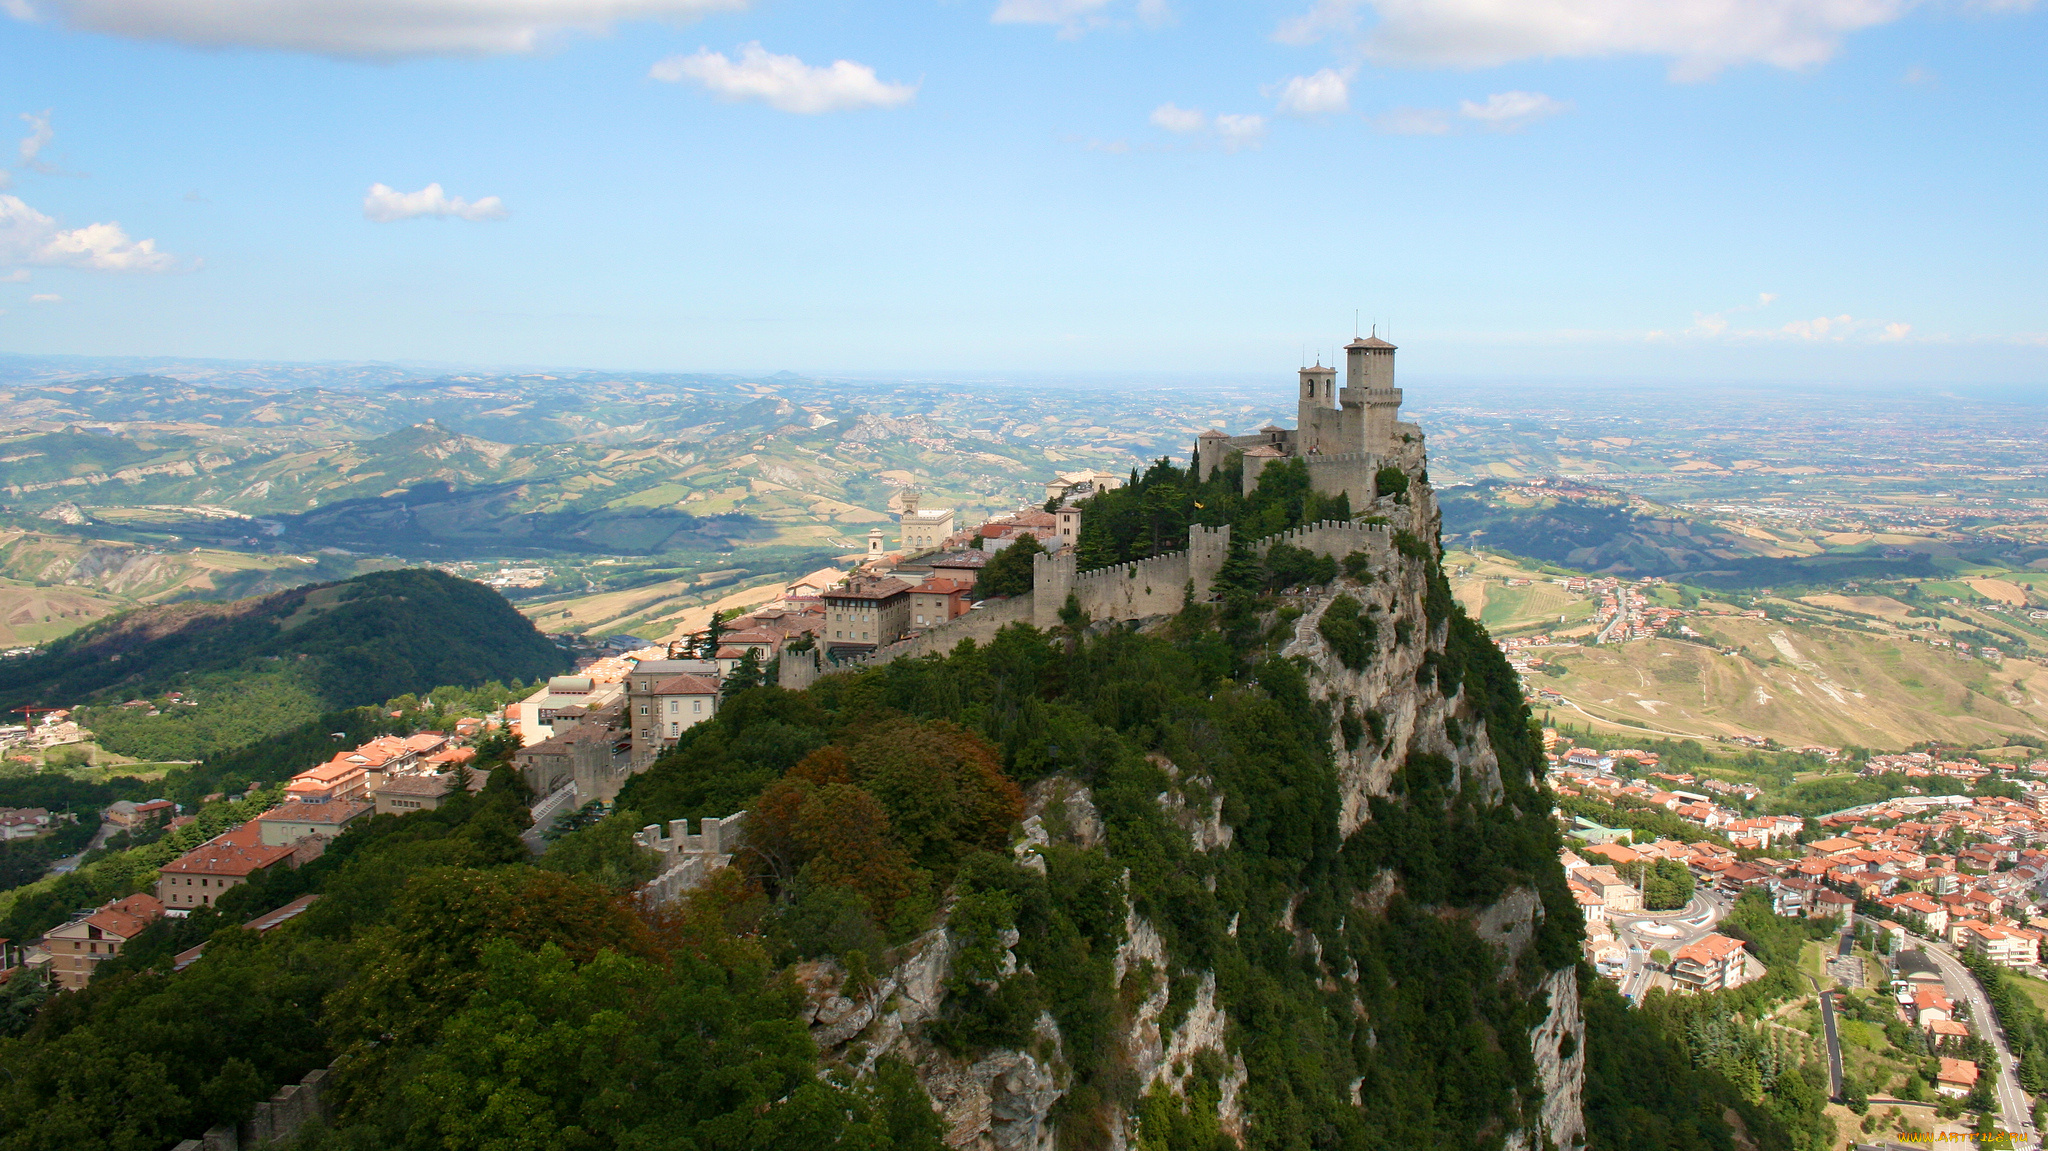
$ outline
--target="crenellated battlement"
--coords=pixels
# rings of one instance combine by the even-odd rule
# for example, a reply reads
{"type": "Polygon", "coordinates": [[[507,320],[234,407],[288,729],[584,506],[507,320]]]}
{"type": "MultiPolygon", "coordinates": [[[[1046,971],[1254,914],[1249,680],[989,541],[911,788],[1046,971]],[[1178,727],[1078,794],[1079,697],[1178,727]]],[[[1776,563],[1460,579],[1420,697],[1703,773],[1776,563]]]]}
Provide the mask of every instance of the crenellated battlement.
{"type": "Polygon", "coordinates": [[[700,832],[690,834],[688,818],[668,821],[668,835],[663,836],[661,824],[649,824],[633,836],[635,843],[660,855],[662,859],[657,876],[641,887],[637,895],[647,907],[657,907],[673,901],[684,892],[701,885],[718,869],[727,865],[740,845],[746,812],[742,811],[723,818],[705,817],[700,822],[700,832]]]}

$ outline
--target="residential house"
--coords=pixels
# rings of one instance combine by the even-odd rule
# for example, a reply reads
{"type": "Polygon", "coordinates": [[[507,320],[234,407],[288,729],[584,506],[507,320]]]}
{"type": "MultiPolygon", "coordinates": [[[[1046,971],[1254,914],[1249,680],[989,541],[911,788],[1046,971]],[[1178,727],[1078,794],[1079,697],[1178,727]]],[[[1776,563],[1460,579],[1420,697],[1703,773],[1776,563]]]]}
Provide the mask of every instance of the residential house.
{"type": "Polygon", "coordinates": [[[286,800],[314,804],[360,800],[368,794],[369,782],[364,763],[342,754],[329,761],[295,775],[286,785],[286,800]]]}
{"type": "Polygon", "coordinates": [[[783,636],[764,628],[746,628],[723,633],[720,637],[720,644],[714,656],[719,677],[727,676],[751,653],[759,666],[765,668],[779,650],[783,636]]]}
{"type": "Polygon", "coordinates": [[[0,811],[0,841],[32,838],[41,834],[53,824],[53,818],[48,809],[37,807],[0,811]]]}
{"type": "Polygon", "coordinates": [[[1600,897],[1603,905],[1609,912],[1624,912],[1641,910],[1641,894],[1608,866],[1588,866],[1581,869],[1573,879],[1600,897]]]}
{"type": "Polygon", "coordinates": [[[1921,985],[1913,988],[1911,1011],[1915,1025],[1924,1028],[1934,1021],[1953,1019],[1954,1005],[1940,986],[1921,985]]]}
{"type": "Polygon", "coordinates": [[[653,737],[662,748],[672,745],[684,731],[716,714],[719,698],[719,686],[716,681],[697,675],[677,675],[657,683],[651,694],[653,737]]]}
{"type": "MultiPolygon", "coordinates": [[[[628,743],[628,757],[631,773],[647,768],[671,742],[666,726],[669,717],[658,714],[663,704],[656,699],[657,688],[678,676],[700,677],[715,686],[720,677],[718,661],[687,659],[636,660],[624,678],[626,695],[623,709],[617,712],[615,726],[621,728],[628,743]]],[[[585,803],[595,796],[584,795],[585,803]]]]}
{"type": "Polygon", "coordinates": [[[1717,934],[1710,934],[1674,952],[1668,971],[1675,984],[1698,991],[1714,991],[1738,986],[1752,979],[1746,952],[1740,940],[1717,934]]]}
{"type": "Polygon", "coordinates": [[[1973,1061],[1941,1056],[1936,1088],[1938,1093],[1958,1098],[1968,1096],[1974,1089],[1979,1076],[1979,1069],[1973,1061]]]}
{"type": "Polygon", "coordinates": [[[2039,962],[2039,933],[2026,929],[1997,927],[1974,921],[1965,921],[1960,927],[1958,944],[1966,949],[1981,955],[2001,966],[2018,968],[2032,966],[2039,962]]]}
{"type": "Polygon", "coordinates": [[[911,590],[911,626],[915,629],[923,629],[939,625],[966,613],[971,607],[972,583],[962,583],[954,579],[933,575],[911,590]]]}
{"type": "Polygon", "coordinates": [[[102,820],[126,831],[131,831],[163,821],[169,820],[175,813],[176,805],[168,799],[159,799],[140,803],[127,800],[116,801],[102,811],[102,820]]]}
{"type": "Polygon", "coordinates": [[[150,894],[138,893],[106,904],[45,934],[43,948],[51,956],[49,968],[53,985],[60,990],[82,990],[88,985],[97,966],[119,954],[122,946],[165,912],[165,905],[150,894]]]}

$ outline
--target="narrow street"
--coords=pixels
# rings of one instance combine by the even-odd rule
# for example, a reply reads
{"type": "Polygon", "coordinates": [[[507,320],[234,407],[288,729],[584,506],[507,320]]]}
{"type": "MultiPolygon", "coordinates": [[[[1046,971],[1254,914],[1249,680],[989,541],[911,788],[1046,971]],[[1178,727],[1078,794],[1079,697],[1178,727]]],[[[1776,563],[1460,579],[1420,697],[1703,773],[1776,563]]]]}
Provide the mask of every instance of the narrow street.
{"type": "Polygon", "coordinates": [[[2024,1094],[2017,1085],[2012,1069],[2012,1054],[1981,987],[1975,978],[1944,945],[1923,941],[1919,947],[1941,971],[1952,998],[1969,1004],[1975,1031],[1992,1044],[1997,1056],[1997,1075],[1996,1096],[1999,1104],[2001,1129],[2024,1135],[2024,1146],[2039,1147],[2037,1134],[2028,1129],[2031,1118],[2024,1094]]]}

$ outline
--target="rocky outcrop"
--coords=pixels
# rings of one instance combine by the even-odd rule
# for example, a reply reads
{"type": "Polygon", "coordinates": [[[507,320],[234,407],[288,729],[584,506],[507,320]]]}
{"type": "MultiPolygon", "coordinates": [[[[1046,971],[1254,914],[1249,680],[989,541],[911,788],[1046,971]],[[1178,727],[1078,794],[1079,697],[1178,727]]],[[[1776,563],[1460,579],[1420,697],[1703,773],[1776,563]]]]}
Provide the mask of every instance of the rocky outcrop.
{"type": "MultiPolygon", "coordinates": [[[[1502,753],[1494,746],[1485,705],[1454,685],[1448,696],[1431,668],[1450,657],[1451,623],[1430,601],[1435,563],[1420,552],[1436,537],[1437,511],[1427,484],[1418,478],[1403,495],[1385,497],[1368,509],[1392,547],[1375,555],[1370,579],[1348,578],[1283,599],[1296,612],[1279,653],[1304,667],[1309,695],[1330,714],[1329,746],[1337,774],[1337,834],[1348,840],[1372,822],[1374,800],[1393,796],[1397,773],[1416,756],[1441,757],[1454,775],[1445,791],[1496,810],[1513,795],[1531,796],[1526,779],[1503,779],[1502,753]],[[1323,637],[1320,624],[1340,596],[1348,596],[1373,619],[1374,647],[1360,667],[1346,667],[1323,637]]],[[[863,1070],[888,1054],[910,1061],[945,1121],[949,1146],[978,1151],[1049,1151],[1058,1140],[1053,1115],[1072,1085],[1064,1037],[1051,1014],[1041,1014],[1026,1050],[987,1050],[967,1059],[936,1047],[921,1030],[942,1012],[957,942],[944,926],[913,941],[871,989],[848,991],[843,974],[824,969],[805,979],[813,1037],[830,1056],[863,1070]]],[[[1239,1143],[1260,1120],[1242,1105],[1248,1065],[1234,1044],[1231,1008],[1214,970],[1191,969],[1125,895],[1122,939],[1111,960],[1111,983],[1120,1005],[1114,1037],[1119,1073],[1139,1097],[1156,1092],[1213,1106],[1217,1127],[1239,1143]]],[[[1525,1111],[1509,1110],[1504,1142],[1519,1151],[1582,1145],[1583,1028],[1574,968],[1546,971],[1533,962],[1545,912],[1537,890],[1515,885],[1484,906],[1428,907],[1427,914],[1462,922],[1499,956],[1498,978],[1520,997],[1543,997],[1547,1009],[1516,1016],[1525,1034],[1496,1035],[1498,1043],[1526,1043],[1536,1081],[1522,1083],[1525,1111]]],[[[1056,843],[1092,851],[1105,846],[1105,825],[1095,797],[1078,779],[1059,775],[1031,787],[1013,858],[1043,875],[1056,843]]],[[[1238,841],[1229,798],[1213,781],[1154,754],[1148,760],[1170,784],[1154,797],[1161,815],[1200,855],[1222,860],[1238,841]]],[[[1338,995],[1361,977],[1352,960],[1325,955],[1327,937],[1296,923],[1305,890],[1274,915],[1325,994],[1338,995]]],[[[1352,892],[1346,916],[1384,916],[1402,887],[1391,868],[1352,892]]],[[[1101,1107],[1095,1114],[1105,1145],[1120,1151],[1136,1144],[1128,1107],[1101,1107]]],[[[1000,966],[1005,975],[1021,970],[1007,949],[1000,966]]],[[[1229,915],[1227,935],[1237,937],[1241,912],[1229,915]]],[[[1348,1012],[1364,1020],[1365,1000],[1355,998],[1348,1012]]]]}

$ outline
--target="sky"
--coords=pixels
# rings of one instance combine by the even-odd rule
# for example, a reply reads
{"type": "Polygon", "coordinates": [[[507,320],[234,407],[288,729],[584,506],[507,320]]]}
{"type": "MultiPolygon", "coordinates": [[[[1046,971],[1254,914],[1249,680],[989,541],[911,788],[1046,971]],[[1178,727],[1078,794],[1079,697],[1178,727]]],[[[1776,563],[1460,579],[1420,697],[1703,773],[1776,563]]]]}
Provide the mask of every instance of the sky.
{"type": "Polygon", "coordinates": [[[1270,373],[1278,380],[1373,325],[1400,345],[1404,375],[1516,380],[2048,385],[2048,0],[870,0],[0,0],[0,352],[552,365],[653,371],[1270,373]]]}

